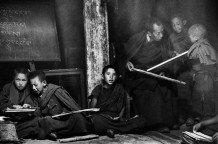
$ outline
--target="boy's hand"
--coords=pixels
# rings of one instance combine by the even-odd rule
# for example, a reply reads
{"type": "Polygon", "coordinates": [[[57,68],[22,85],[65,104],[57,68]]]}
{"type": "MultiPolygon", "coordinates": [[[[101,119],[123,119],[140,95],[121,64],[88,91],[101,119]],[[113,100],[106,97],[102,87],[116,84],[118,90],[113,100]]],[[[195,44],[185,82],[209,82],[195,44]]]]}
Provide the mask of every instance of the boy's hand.
{"type": "Polygon", "coordinates": [[[133,71],[134,66],[133,65],[129,60],[126,65],[126,67],[127,67],[129,71],[133,71]]]}
{"type": "Polygon", "coordinates": [[[166,73],[162,72],[158,75],[163,76],[165,76],[165,74],[166,73]]]}
{"type": "Polygon", "coordinates": [[[172,53],[172,57],[174,57],[180,54],[176,51],[173,51],[172,53]]]}
{"type": "Polygon", "coordinates": [[[33,107],[29,104],[23,104],[23,108],[30,108],[33,107]]]}
{"type": "Polygon", "coordinates": [[[202,124],[201,123],[197,123],[197,124],[193,126],[193,132],[195,132],[199,130],[202,126],[202,124]]]}
{"type": "Polygon", "coordinates": [[[115,120],[113,121],[119,120],[119,117],[115,117],[111,119],[115,120]]]}
{"type": "Polygon", "coordinates": [[[218,141],[218,132],[216,132],[213,136],[213,138],[212,136],[213,141],[218,141]]]}
{"type": "Polygon", "coordinates": [[[20,105],[13,105],[13,108],[17,109],[21,109],[24,108],[20,105]]]}

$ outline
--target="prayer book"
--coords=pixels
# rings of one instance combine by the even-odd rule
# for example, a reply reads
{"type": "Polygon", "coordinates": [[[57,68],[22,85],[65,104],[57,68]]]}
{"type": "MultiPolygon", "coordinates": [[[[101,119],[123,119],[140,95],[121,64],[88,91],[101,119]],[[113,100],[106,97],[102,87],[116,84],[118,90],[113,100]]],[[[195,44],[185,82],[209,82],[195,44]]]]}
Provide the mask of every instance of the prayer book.
{"type": "Polygon", "coordinates": [[[183,139],[185,140],[189,140],[187,139],[191,140],[191,138],[194,142],[194,140],[199,141],[211,143],[213,142],[212,137],[207,135],[200,132],[195,132],[197,131],[191,132],[186,131],[184,132],[183,133],[183,139]]]}

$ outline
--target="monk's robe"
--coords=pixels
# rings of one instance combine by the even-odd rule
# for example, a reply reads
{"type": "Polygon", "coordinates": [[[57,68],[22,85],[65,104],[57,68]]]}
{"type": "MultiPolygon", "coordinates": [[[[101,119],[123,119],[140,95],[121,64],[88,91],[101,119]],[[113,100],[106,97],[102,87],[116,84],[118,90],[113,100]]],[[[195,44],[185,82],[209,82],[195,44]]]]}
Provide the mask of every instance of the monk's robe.
{"type": "Polygon", "coordinates": [[[178,53],[182,53],[188,50],[189,50],[189,49],[191,45],[191,43],[189,39],[188,33],[186,28],[185,27],[181,33],[172,32],[174,33],[170,34],[170,37],[169,38],[172,45],[173,45],[172,50],[178,52],[178,53]]]}
{"type": "Polygon", "coordinates": [[[122,109],[126,107],[126,103],[127,99],[126,94],[122,85],[118,84],[117,83],[114,87],[107,89],[105,88],[101,85],[96,86],[92,92],[90,96],[97,99],[97,101],[96,108],[100,108],[100,112],[96,113],[92,115],[92,119],[95,129],[98,134],[105,134],[107,129],[114,129],[116,133],[117,132],[120,132],[125,133],[130,131],[144,126],[145,122],[144,118],[139,118],[139,117],[131,119],[132,120],[128,119],[121,118],[118,120],[113,120],[113,118],[118,117],[122,109]]]}
{"type": "MultiPolygon", "coordinates": [[[[168,44],[164,38],[160,41],[156,41],[148,42],[147,39],[147,31],[145,30],[141,32],[132,36],[129,40],[125,45],[125,49],[126,53],[121,62],[120,61],[121,72],[123,76],[125,86],[130,94],[134,99],[134,104],[136,108],[137,112],[136,113],[145,117],[147,124],[151,126],[156,124],[163,123],[168,125],[172,124],[173,117],[172,104],[170,104],[172,92],[169,88],[172,82],[170,82],[136,72],[129,72],[126,68],[126,63],[129,61],[133,63],[134,67],[141,69],[146,70],[151,67],[160,63],[169,58],[167,44],[168,44]]],[[[169,74],[166,65],[151,71],[158,74],[163,71],[167,75],[169,74]]]]}
{"type": "Polygon", "coordinates": [[[207,39],[202,38],[192,45],[189,51],[188,55],[191,60],[192,60],[193,64],[192,63],[192,68],[194,72],[194,77],[193,77],[195,84],[194,82],[193,93],[193,111],[203,117],[210,117],[215,115],[215,103],[214,84],[214,80],[215,74],[217,67],[217,57],[216,52],[212,46],[210,44],[207,39]]]}
{"type": "MultiPolygon", "coordinates": [[[[174,33],[170,34],[169,40],[171,45],[170,48],[169,55],[170,53],[171,57],[176,56],[172,54],[174,51],[180,54],[186,51],[188,51],[191,46],[191,43],[189,39],[188,33],[186,28],[185,27],[181,33],[172,32],[174,33]]],[[[190,69],[190,65],[189,61],[188,61],[186,56],[184,56],[176,60],[174,60],[173,69],[174,73],[178,73],[176,74],[179,75],[185,71],[189,70],[190,69]]]]}
{"type": "MultiPolygon", "coordinates": [[[[191,89],[193,82],[192,84],[192,79],[191,64],[187,57],[188,56],[184,56],[180,58],[179,58],[173,62],[172,66],[174,74],[176,79],[186,82],[186,85],[176,84],[177,91],[178,97],[178,111],[180,118],[180,122],[182,122],[190,116],[189,110],[191,106],[191,89]]],[[[171,34],[170,35],[169,39],[171,46],[170,54],[172,58],[173,56],[172,52],[174,52],[174,51],[180,54],[186,51],[191,47],[191,43],[189,39],[188,33],[186,28],[185,28],[179,33],[174,32],[171,34]]]]}
{"type": "Polygon", "coordinates": [[[47,89],[42,95],[38,101],[40,109],[41,115],[42,116],[38,116],[31,120],[23,122],[24,123],[18,123],[17,128],[18,137],[21,138],[31,138],[44,139],[52,132],[56,132],[57,136],[61,137],[64,136],[71,136],[84,133],[88,133],[89,131],[89,123],[86,119],[84,115],[80,114],[75,114],[65,117],[59,119],[55,119],[51,118],[51,116],[62,113],[67,112],[73,111],[80,110],[80,107],[67,92],[64,88],[56,85],[50,84],[49,84],[47,89]]]}

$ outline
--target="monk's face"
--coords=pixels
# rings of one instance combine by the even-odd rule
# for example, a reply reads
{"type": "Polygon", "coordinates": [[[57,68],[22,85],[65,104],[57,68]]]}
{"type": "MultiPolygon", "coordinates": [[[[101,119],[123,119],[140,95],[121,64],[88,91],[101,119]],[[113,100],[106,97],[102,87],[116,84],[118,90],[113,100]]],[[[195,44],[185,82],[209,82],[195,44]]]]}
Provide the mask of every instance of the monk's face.
{"type": "Polygon", "coordinates": [[[26,87],[28,82],[27,75],[22,73],[18,73],[15,77],[14,81],[15,83],[16,88],[19,90],[24,90],[26,87]]]}
{"type": "Polygon", "coordinates": [[[113,85],[115,82],[117,78],[117,76],[116,71],[112,68],[108,68],[103,75],[103,78],[106,84],[111,85],[113,85]]]}
{"type": "Polygon", "coordinates": [[[33,91],[40,95],[44,92],[46,84],[46,82],[45,81],[41,81],[38,76],[37,77],[30,79],[30,82],[32,86],[33,91]]]}
{"type": "Polygon", "coordinates": [[[193,43],[195,43],[196,40],[194,36],[190,34],[189,35],[190,41],[193,43]]]}
{"type": "Polygon", "coordinates": [[[199,37],[196,36],[196,34],[194,34],[195,32],[196,31],[192,30],[189,29],[188,33],[190,41],[192,42],[190,43],[195,43],[198,39],[199,41],[199,37]]]}
{"type": "Polygon", "coordinates": [[[172,24],[173,30],[177,33],[178,33],[182,32],[184,25],[183,26],[183,21],[179,18],[176,17],[172,19],[172,24]]]}
{"type": "Polygon", "coordinates": [[[163,35],[163,29],[164,31],[163,26],[164,25],[161,25],[153,24],[153,30],[152,35],[153,37],[152,38],[156,41],[160,41],[162,39],[163,35]]]}

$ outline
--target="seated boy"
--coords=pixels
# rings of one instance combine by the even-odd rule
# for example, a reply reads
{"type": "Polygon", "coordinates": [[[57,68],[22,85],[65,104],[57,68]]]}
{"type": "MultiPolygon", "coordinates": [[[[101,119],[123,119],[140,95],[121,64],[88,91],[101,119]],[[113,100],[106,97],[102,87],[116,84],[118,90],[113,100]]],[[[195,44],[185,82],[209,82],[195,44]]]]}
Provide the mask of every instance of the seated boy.
{"type": "Polygon", "coordinates": [[[213,88],[213,82],[215,74],[217,64],[217,60],[216,53],[212,46],[210,45],[209,41],[205,38],[206,34],[206,29],[203,25],[199,24],[195,24],[190,27],[188,31],[189,37],[191,41],[193,44],[190,48],[188,53],[188,57],[191,59],[192,63],[192,68],[194,72],[193,78],[194,84],[193,89],[192,104],[192,111],[197,115],[193,115],[193,117],[206,118],[210,117],[215,115],[215,106],[213,88]]]}
{"type": "Polygon", "coordinates": [[[91,94],[91,103],[90,108],[96,108],[94,107],[100,108],[100,112],[97,113],[92,115],[92,119],[95,129],[98,134],[103,134],[108,133],[106,134],[110,137],[114,137],[114,133],[117,132],[127,132],[136,128],[138,128],[144,126],[144,118],[139,118],[139,117],[131,119],[132,120],[124,120],[124,115],[126,103],[126,93],[124,89],[121,85],[117,83],[117,79],[119,75],[115,67],[109,65],[105,67],[104,66],[102,73],[102,84],[99,85],[95,87],[91,94]]]}
{"type": "Polygon", "coordinates": [[[29,138],[44,139],[49,137],[53,139],[57,139],[57,136],[64,137],[76,135],[80,134],[89,133],[91,125],[84,115],[79,113],[70,115],[59,119],[53,119],[51,116],[59,114],[66,112],[79,110],[80,107],[63,87],[52,84],[47,84],[45,73],[42,71],[32,71],[29,77],[33,90],[38,96],[38,104],[40,108],[41,115],[34,118],[34,119],[20,123],[16,126],[19,139],[20,138],[29,138]]]}
{"type": "MultiPolygon", "coordinates": [[[[0,113],[4,113],[4,111],[8,108],[20,109],[25,108],[31,105],[33,106],[37,106],[37,103],[34,99],[30,92],[30,89],[28,79],[29,73],[27,69],[23,68],[16,68],[14,71],[13,81],[12,82],[5,85],[4,85],[0,94],[0,113]]],[[[15,118],[15,120],[19,120],[21,117],[11,114],[6,116],[10,116],[11,118],[15,118]]]]}

